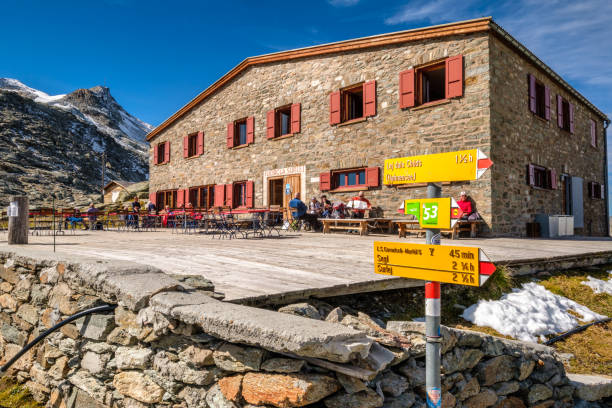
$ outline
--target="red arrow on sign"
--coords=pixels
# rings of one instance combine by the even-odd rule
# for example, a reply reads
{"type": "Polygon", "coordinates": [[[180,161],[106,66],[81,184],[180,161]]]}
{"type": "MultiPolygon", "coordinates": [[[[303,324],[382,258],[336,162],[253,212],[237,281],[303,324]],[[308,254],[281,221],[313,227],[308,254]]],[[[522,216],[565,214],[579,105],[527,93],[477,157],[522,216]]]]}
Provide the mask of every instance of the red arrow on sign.
{"type": "Polygon", "coordinates": [[[479,159],[477,162],[477,168],[480,169],[487,169],[491,167],[493,163],[489,158],[484,158],[486,159],[479,159]]]}

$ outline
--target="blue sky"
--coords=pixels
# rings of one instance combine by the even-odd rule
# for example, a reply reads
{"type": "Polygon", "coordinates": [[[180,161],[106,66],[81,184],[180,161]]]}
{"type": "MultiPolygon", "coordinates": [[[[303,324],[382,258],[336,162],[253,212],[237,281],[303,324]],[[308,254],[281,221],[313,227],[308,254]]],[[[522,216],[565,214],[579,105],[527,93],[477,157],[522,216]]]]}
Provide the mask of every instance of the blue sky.
{"type": "Polygon", "coordinates": [[[108,86],[115,97],[129,112],[156,126],[246,57],[300,47],[490,15],[499,24],[530,49],[605,113],[612,117],[612,42],[612,0],[553,1],[523,0],[493,2],[472,0],[384,1],[379,0],[237,1],[209,2],[205,1],[117,0],[44,1],[18,0],[2,0],[0,76],[16,78],[30,86],[51,94],[65,93],[75,89],[100,85],[108,86]]]}

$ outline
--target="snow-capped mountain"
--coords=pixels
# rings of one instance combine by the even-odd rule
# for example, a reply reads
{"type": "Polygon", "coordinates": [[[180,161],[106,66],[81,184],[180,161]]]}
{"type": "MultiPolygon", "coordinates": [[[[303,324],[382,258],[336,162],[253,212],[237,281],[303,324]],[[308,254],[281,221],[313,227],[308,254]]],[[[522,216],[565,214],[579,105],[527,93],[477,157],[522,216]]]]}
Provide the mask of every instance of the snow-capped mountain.
{"type": "Polygon", "coordinates": [[[100,153],[107,152],[106,182],[113,179],[140,181],[146,179],[148,172],[147,145],[144,137],[152,130],[152,126],[132,116],[119,105],[106,87],[98,86],[88,89],[79,89],[69,94],[52,96],[27,86],[15,79],[0,78],[0,176],[0,203],[5,204],[8,195],[27,193],[34,205],[48,204],[53,195],[63,203],[84,202],[99,193],[101,182],[101,164],[100,153]]]}

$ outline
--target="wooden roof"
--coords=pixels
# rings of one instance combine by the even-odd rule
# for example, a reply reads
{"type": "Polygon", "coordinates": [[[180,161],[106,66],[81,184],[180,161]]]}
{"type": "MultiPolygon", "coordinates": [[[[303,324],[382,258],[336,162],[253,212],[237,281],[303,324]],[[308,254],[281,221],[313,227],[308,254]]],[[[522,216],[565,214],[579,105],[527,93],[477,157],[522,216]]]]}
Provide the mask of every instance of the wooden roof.
{"type": "Polygon", "coordinates": [[[494,22],[490,16],[476,19],[396,32],[308,47],[247,58],[215,82],[149,133],[146,138],[149,141],[209,96],[214,93],[242,72],[251,66],[275,62],[292,60],[300,58],[365,49],[375,47],[462,34],[491,31],[505,41],[517,51],[543,70],[556,81],[605,120],[609,120],[606,116],[570,85],[526,48],[494,22]]]}

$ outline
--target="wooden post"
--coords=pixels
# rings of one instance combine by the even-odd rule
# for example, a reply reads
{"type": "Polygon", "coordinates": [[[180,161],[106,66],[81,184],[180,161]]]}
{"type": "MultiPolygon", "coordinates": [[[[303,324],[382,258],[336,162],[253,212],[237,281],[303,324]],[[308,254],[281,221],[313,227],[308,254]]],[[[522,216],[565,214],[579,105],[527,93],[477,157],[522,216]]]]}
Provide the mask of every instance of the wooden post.
{"type": "Polygon", "coordinates": [[[8,244],[13,245],[28,244],[29,220],[29,201],[27,196],[11,196],[8,213],[8,244]]]}

